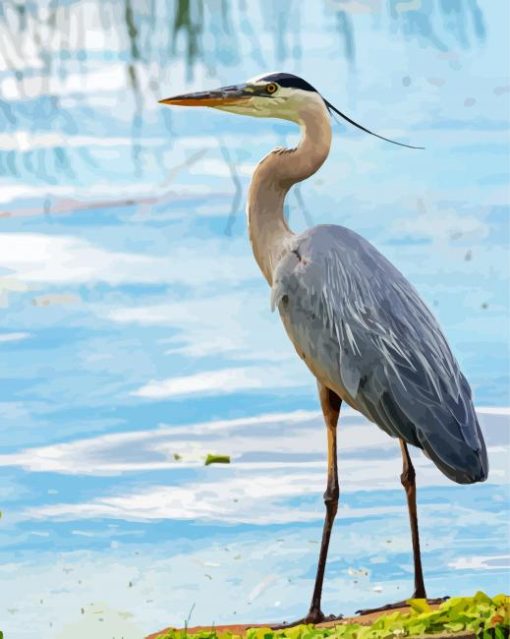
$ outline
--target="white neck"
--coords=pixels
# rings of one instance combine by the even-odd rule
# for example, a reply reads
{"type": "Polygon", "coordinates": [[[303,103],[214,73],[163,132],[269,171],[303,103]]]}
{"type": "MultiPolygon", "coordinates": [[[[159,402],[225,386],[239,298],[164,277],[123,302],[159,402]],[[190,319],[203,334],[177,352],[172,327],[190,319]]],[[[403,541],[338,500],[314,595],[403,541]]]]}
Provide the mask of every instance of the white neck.
{"type": "Polygon", "coordinates": [[[292,185],[309,177],[317,171],[328,156],[332,137],[329,113],[322,99],[317,95],[303,101],[295,121],[301,125],[302,136],[297,149],[276,149],[263,158],[256,168],[250,185],[247,211],[248,215],[249,235],[255,258],[268,283],[272,285],[273,271],[282,255],[286,250],[289,241],[294,235],[287,225],[284,217],[283,210],[285,197],[292,185]]]}

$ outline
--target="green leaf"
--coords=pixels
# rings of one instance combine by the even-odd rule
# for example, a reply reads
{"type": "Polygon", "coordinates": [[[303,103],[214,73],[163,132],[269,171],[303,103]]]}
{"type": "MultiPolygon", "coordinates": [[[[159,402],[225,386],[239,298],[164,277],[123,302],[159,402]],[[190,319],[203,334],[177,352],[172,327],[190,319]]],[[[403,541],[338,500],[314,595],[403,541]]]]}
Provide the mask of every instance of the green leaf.
{"type": "Polygon", "coordinates": [[[479,591],[473,596],[473,601],[477,603],[482,603],[490,605],[494,604],[493,603],[492,599],[487,596],[486,594],[481,591],[479,591]]]}
{"type": "Polygon", "coordinates": [[[226,455],[222,455],[208,454],[205,461],[205,465],[207,466],[211,464],[215,464],[219,463],[224,464],[230,464],[231,458],[230,460],[230,456],[226,455]]]}
{"type": "Polygon", "coordinates": [[[463,611],[468,608],[470,604],[470,599],[463,597],[452,597],[442,604],[440,608],[449,612],[452,613],[463,611]]]}
{"type": "Polygon", "coordinates": [[[419,635],[424,633],[427,629],[427,625],[425,622],[421,621],[416,621],[414,622],[408,626],[407,630],[408,630],[409,634],[415,634],[419,635]]]}
{"type": "Polygon", "coordinates": [[[452,631],[453,632],[458,632],[465,629],[465,627],[464,623],[452,621],[444,624],[444,628],[445,628],[452,631]]]}
{"type": "Polygon", "coordinates": [[[407,600],[408,604],[414,612],[421,613],[431,612],[431,609],[426,599],[416,598],[417,599],[411,599],[407,600]]]}

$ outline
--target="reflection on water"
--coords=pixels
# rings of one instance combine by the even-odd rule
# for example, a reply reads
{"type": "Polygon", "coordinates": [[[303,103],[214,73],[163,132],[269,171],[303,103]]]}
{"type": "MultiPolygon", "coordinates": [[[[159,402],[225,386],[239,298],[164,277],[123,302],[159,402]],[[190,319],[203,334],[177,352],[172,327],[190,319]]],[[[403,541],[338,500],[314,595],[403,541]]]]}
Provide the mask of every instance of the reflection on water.
{"type": "Polygon", "coordinates": [[[432,2],[390,0],[389,7],[391,18],[406,36],[416,38],[434,47],[443,52],[447,52],[457,45],[467,49],[474,44],[481,43],[485,38],[485,26],[483,13],[476,0],[440,0],[436,3],[432,2]],[[440,23],[435,21],[437,11],[440,15],[440,23]],[[419,10],[415,6],[419,4],[419,10]]]}
{"type": "MultiPolygon", "coordinates": [[[[241,39],[248,43],[250,54],[263,70],[271,63],[283,68],[303,57],[302,37],[309,28],[302,3],[292,0],[254,2],[220,0],[153,0],[145,2],[121,1],[98,2],[4,2],[0,8],[0,69],[3,88],[9,99],[0,99],[0,108],[4,118],[3,131],[53,131],[68,135],[86,129],[88,121],[96,116],[96,108],[87,106],[87,75],[100,66],[115,61],[122,66],[131,93],[122,97],[133,104],[131,116],[132,153],[137,172],[142,171],[140,138],[144,124],[144,104],[161,97],[164,88],[172,84],[172,66],[175,62],[185,64],[187,81],[191,80],[198,64],[211,76],[222,76],[226,69],[240,64],[241,39]],[[84,101],[80,118],[76,117],[63,98],[70,93],[84,101]],[[61,93],[66,81],[72,86],[61,93]]],[[[373,28],[396,32],[425,46],[431,46],[444,53],[478,45],[485,40],[485,23],[482,9],[475,0],[389,0],[388,4],[374,0],[323,0],[315,11],[320,30],[338,34],[333,56],[347,60],[351,68],[355,67],[358,44],[354,20],[358,14],[370,13],[373,28]]],[[[14,150],[0,153],[0,175],[19,177],[30,172],[49,184],[56,182],[55,175],[74,176],[70,155],[62,145],[18,154],[14,150]]]]}

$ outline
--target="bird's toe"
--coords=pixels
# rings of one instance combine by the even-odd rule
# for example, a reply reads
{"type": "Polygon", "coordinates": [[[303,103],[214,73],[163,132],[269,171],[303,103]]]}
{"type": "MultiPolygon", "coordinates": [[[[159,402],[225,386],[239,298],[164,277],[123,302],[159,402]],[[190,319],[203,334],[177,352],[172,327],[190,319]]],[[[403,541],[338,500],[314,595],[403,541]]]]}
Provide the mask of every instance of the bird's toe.
{"type": "MultiPolygon", "coordinates": [[[[403,608],[408,608],[409,606],[408,600],[405,600],[397,602],[383,605],[378,607],[365,609],[356,610],[356,614],[361,616],[369,614],[379,612],[383,612],[403,608]]],[[[446,596],[439,598],[427,598],[426,600],[429,605],[436,605],[440,604],[450,598],[446,596]]],[[[412,596],[411,599],[416,597],[412,596]]]]}
{"type": "Polygon", "coordinates": [[[326,615],[320,610],[311,609],[306,616],[297,620],[290,622],[284,622],[280,624],[270,626],[274,630],[278,630],[292,627],[300,625],[317,624],[339,620],[343,619],[343,615],[326,615]]]}

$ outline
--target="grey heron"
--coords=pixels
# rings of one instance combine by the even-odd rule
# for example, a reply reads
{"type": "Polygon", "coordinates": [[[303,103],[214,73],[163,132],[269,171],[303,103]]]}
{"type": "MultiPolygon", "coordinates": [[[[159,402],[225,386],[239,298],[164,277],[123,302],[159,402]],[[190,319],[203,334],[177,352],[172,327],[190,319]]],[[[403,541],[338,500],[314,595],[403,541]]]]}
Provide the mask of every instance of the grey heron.
{"type": "Polygon", "coordinates": [[[307,81],[288,73],[270,73],[238,85],[163,99],[162,104],[186,106],[205,106],[242,115],[290,120],[301,127],[301,138],[297,148],[272,150],[256,167],[250,185],[247,207],[249,234],[255,259],[270,287],[272,310],[277,308],[288,335],[298,353],[317,380],[319,398],[327,431],[328,467],[324,497],[326,512],[314,589],[308,614],[299,622],[317,623],[325,619],[321,606],[322,587],[331,532],[338,507],[339,491],[337,464],[337,427],[342,401],[347,403],[400,442],[403,464],[401,479],[407,497],[414,559],[414,598],[426,598],[418,529],[415,473],[407,444],[420,448],[448,478],[462,485],[486,480],[488,473],[487,452],[472,400],[471,390],[437,322],[412,285],[372,244],[350,229],[335,225],[320,225],[299,234],[292,233],[284,217],[284,200],[291,186],[312,176],[328,158],[332,138],[331,115],[333,111],[359,129],[394,144],[408,146],[377,134],[353,121],[322,97],[307,81]]]}

